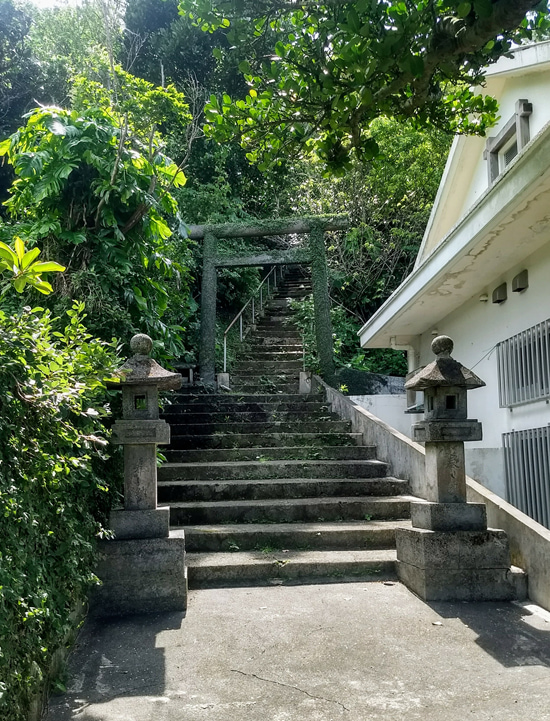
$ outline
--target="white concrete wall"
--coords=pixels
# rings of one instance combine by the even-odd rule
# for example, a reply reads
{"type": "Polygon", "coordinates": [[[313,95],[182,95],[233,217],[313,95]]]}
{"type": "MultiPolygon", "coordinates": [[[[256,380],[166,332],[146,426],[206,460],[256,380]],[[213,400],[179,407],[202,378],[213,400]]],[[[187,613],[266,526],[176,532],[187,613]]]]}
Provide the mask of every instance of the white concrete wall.
{"type": "Polygon", "coordinates": [[[428,332],[421,336],[420,355],[421,365],[428,363],[434,358],[430,346],[434,335],[443,334],[451,336],[455,343],[454,357],[484,380],[488,386],[468,393],[469,418],[478,418],[483,424],[483,441],[467,444],[468,474],[502,497],[505,497],[501,434],[506,432],[543,426],[550,423],[550,405],[544,400],[526,404],[512,409],[499,408],[496,354],[495,346],[499,342],[540,322],[550,318],[550,225],[549,221],[549,240],[546,246],[529,257],[521,264],[489,282],[485,291],[489,297],[488,302],[481,302],[478,296],[472,298],[439,322],[428,332]],[[511,279],[523,269],[528,269],[530,287],[522,293],[511,293],[511,279]],[[502,282],[508,282],[508,299],[502,304],[491,303],[491,291],[502,282]]]}
{"type": "MultiPolygon", "coordinates": [[[[422,246],[417,261],[417,265],[430,255],[442,240],[488,189],[487,161],[483,157],[487,138],[458,136],[454,141],[422,246]]],[[[517,52],[513,59],[503,58],[488,70],[486,86],[482,93],[498,98],[499,104],[499,119],[496,125],[488,131],[487,136],[496,136],[514,114],[516,103],[519,99],[526,99],[533,104],[533,112],[529,119],[531,141],[550,121],[550,43],[546,42],[536,46],[527,47],[517,52]]]]}
{"type": "MultiPolygon", "coordinates": [[[[520,98],[525,99],[533,104],[533,113],[529,118],[530,136],[532,140],[550,120],[550,73],[532,72],[527,75],[506,77],[503,83],[498,78],[499,92],[499,108],[500,120],[487,134],[492,137],[497,136],[503,127],[514,114],[516,103],[520,98]]],[[[483,159],[483,155],[486,139],[473,138],[468,150],[477,155],[477,161],[472,173],[468,192],[464,195],[459,217],[466,213],[488,188],[488,182],[487,161],[483,159]]],[[[492,86],[498,84],[489,80],[487,91],[491,94],[497,94],[496,87],[493,91],[492,86]]]]}
{"type": "Polygon", "coordinates": [[[404,414],[407,406],[406,394],[398,394],[392,395],[380,394],[373,395],[349,396],[350,400],[363,408],[400,432],[410,437],[411,435],[411,424],[416,421],[417,415],[404,414]]]}

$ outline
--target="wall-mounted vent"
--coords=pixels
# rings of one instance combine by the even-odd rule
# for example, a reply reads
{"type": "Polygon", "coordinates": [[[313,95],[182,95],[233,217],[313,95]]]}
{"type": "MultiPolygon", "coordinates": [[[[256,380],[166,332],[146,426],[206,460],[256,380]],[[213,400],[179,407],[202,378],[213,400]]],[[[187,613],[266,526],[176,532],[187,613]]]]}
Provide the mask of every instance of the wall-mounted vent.
{"type": "Polygon", "coordinates": [[[528,273],[527,268],[515,276],[512,281],[512,292],[521,292],[525,290],[529,287],[528,277],[528,273]]]}
{"type": "Polygon", "coordinates": [[[520,510],[547,528],[550,528],[550,426],[511,432],[503,435],[507,500],[520,510]]]}
{"type": "Polygon", "coordinates": [[[550,320],[546,320],[502,342],[497,345],[497,356],[499,391],[499,407],[509,407],[538,400],[550,398],[550,320]]]}
{"type": "Polygon", "coordinates": [[[505,302],[507,299],[507,283],[503,283],[496,288],[495,288],[492,294],[492,302],[498,304],[505,302]]]}

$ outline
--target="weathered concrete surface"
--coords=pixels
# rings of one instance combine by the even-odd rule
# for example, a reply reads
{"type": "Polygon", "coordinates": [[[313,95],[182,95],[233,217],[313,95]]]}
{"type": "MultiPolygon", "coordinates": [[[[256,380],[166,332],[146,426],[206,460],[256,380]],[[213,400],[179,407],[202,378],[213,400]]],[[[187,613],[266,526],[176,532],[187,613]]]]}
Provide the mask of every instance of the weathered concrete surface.
{"type": "MultiPolygon", "coordinates": [[[[485,504],[487,509],[487,520],[490,527],[503,529],[509,537],[512,563],[525,570],[528,575],[528,592],[531,600],[550,611],[550,531],[468,476],[466,480],[468,501],[485,504]]],[[[327,401],[332,404],[332,411],[344,418],[351,420],[353,433],[362,433],[363,443],[376,446],[378,459],[390,463],[390,471],[394,476],[408,480],[415,495],[423,496],[425,479],[425,467],[424,448],[324,383],[317,375],[312,378],[312,392],[317,393],[320,387],[325,389],[327,401]]]]}
{"type": "Polygon", "coordinates": [[[464,503],[440,503],[415,501],[410,504],[412,527],[434,531],[484,531],[487,527],[486,508],[484,504],[464,503]]]}
{"type": "Polygon", "coordinates": [[[94,590],[90,600],[92,614],[104,617],[114,615],[164,612],[185,610],[187,601],[187,576],[185,558],[185,535],[183,529],[173,529],[168,537],[154,538],[133,538],[121,540],[101,540],[98,545],[100,557],[96,570],[97,576],[104,582],[94,590]]]}
{"type": "Polygon", "coordinates": [[[523,720],[550,721],[549,695],[550,673],[550,614],[538,610],[537,615],[520,606],[506,603],[426,605],[399,584],[360,583],[344,585],[229,589],[192,591],[187,619],[178,613],[86,625],[71,663],[67,695],[51,699],[48,721],[334,721],[450,721],[523,720]]]}

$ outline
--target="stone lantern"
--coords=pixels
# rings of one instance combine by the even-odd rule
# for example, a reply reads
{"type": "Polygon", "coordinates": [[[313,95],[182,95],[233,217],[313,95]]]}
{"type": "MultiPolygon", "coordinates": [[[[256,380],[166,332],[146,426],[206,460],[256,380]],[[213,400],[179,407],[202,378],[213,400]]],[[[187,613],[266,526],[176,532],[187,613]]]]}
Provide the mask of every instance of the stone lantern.
{"type": "Polygon", "coordinates": [[[487,529],[485,504],[467,503],[464,442],[482,440],[482,428],[478,420],[467,419],[467,392],[486,385],[474,373],[452,358],[453,342],[446,336],[438,336],[431,344],[437,359],[406,381],[405,389],[424,392],[425,418],[412,426],[412,440],[425,444],[425,500],[411,502],[411,529],[399,529],[396,533],[396,541],[399,578],[424,600],[495,600],[510,599],[516,596],[515,580],[511,572],[508,540],[504,531],[487,529]]]}
{"type": "Polygon", "coordinates": [[[170,427],[159,415],[158,395],[160,390],[176,390],[182,385],[182,375],[164,369],[150,357],[153,345],[150,337],[140,333],[132,338],[130,346],[134,354],[119,370],[122,393],[123,418],[113,425],[113,443],[124,445],[124,509],[111,511],[110,525],[114,533],[114,539],[100,542],[102,557],[97,573],[102,582],[95,599],[95,611],[102,615],[184,610],[186,605],[187,585],[184,535],[182,530],[170,531],[169,525],[170,507],[157,508],[157,445],[170,443],[170,427]]]}
{"type": "Polygon", "coordinates": [[[165,370],[150,357],[152,342],[148,335],[138,334],[132,338],[130,345],[134,355],[120,368],[123,412],[123,420],[116,420],[113,429],[113,443],[124,445],[124,510],[112,512],[111,525],[117,538],[128,538],[167,537],[169,533],[169,508],[157,508],[157,445],[170,443],[170,428],[166,421],[159,419],[158,391],[178,389],[182,382],[182,375],[165,370]]]}
{"type": "Polygon", "coordinates": [[[432,349],[436,356],[436,360],[421,370],[404,385],[407,390],[424,391],[425,420],[412,425],[412,437],[414,441],[425,443],[426,461],[426,479],[425,496],[428,501],[438,503],[464,503],[466,499],[466,481],[464,451],[464,442],[482,440],[482,428],[478,420],[467,419],[467,391],[485,386],[484,381],[451,357],[454,342],[446,336],[438,336],[432,343],[432,349]]]}

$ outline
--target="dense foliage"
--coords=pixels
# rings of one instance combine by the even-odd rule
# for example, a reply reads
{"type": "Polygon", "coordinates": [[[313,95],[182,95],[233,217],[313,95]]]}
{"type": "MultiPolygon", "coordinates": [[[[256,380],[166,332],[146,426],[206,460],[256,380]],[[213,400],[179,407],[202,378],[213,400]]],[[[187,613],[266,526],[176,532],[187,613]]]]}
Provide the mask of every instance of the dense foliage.
{"type": "Polygon", "coordinates": [[[380,157],[369,162],[352,161],[350,169],[342,178],[323,178],[323,165],[319,162],[302,163],[299,178],[299,211],[316,213],[346,213],[350,218],[352,230],[348,233],[332,234],[327,244],[327,255],[331,280],[331,293],[336,301],[340,302],[365,322],[411,271],[426,227],[445,163],[451,136],[434,129],[422,132],[395,120],[380,118],[371,125],[371,133],[380,149],[380,157]]]}
{"type": "Polygon", "coordinates": [[[83,601],[90,584],[94,582],[94,537],[101,532],[102,513],[108,508],[109,494],[102,462],[107,440],[102,418],[110,411],[105,402],[105,378],[116,364],[115,347],[92,338],[83,325],[83,305],[75,304],[64,319],[54,320],[48,311],[26,307],[12,316],[0,310],[0,389],[0,551],[0,715],[11,721],[23,721],[29,697],[39,688],[53,651],[61,644],[71,624],[70,614],[79,600],[83,601]]]}
{"type": "MultiPolygon", "coordinates": [[[[185,288],[186,268],[175,260],[171,245],[172,224],[179,236],[179,257],[183,259],[185,247],[176,204],[170,189],[183,185],[186,176],[159,149],[148,114],[185,113],[186,107],[178,108],[179,98],[175,91],[150,88],[141,93],[141,105],[136,91],[136,122],[128,109],[122,120],[113,112],[100,87],[87,82],[82,111],[45,108],[31,112],[26,125],[0,144],[0,155],[6,155],[17,176],[6,205],[15,224],[0,229],[5,235],[23,229],[29,238],[42,244],[48,255],[66,265],[66,272],[58,283],[57,311],[75,297],[86,300],[89,313],[94,313],[93,328],[105,339],[121,334],[126,338],[139,329],[151,333],[172,356],[183,351],[176,332],[181,330],[181,324],[167,324],[163,318],[172,288],[185,288]],[[174,281],[172,287],[165,279],[174,281]]],[[[180,309],[184,318],[187,305],[181,302],[180,309]]]]}
{"type": "MultiPolygon", "coordinates": [[[[357,342],[357,333],[362,325],[361,318],[342,305],[334,303],[331,309],[331,318],[333,334],[335,367],[340,368],[351,368],[357,370],[400,376],[404,376],[407,371],[407,364],[403,352],[387,349],[361,349],[357,342]]],[[[321,372],[317,349],[314,322],[314,310],[313,297],[309,296],[302,300],[293,301],[291,305],[294,312],[293,319],[301,333],[305,351],[305,367],[317,373],[321,372]]]]}
{"type": "MultiPolygon", "coordinates": [[[[104,379],[117,364],[115,336],[126,343],[135,331],[148,331],[162,360],[196,357],[202,246],[186,239],[185,224],[347,212],[354,231],[331,236],[328,251],[337,365],[380,372],[404,373],[403,354],[360,351],[355,332],[408,273],[416,253],[441,174],[451,131],[484,133],[497,116],[496,104],[471,90],[483,80],[483,68],[535,31],[546,32],[547,8],[533,0],[418,0],[297,2],[282,0],[86,0],[78,4],[40,10],[13,0],[0,0],[0,200],[7,200],[0,210],[0,535],[0,714],[11,721],[24,721],[27,701],[44,675],[53,650],[65,639],[71,611],[93,581],[94,539],[100,533],[114,491],[106,482],[105,422],[110,411],[104,379]],[[27,307],[37,292],[44,293],[44,309],[27,307]]],[[[258,284],[259,269],[226,269],[219,274],[218,311],[223,322],[258,284]]],[[[311,364],[315,368],[311,299],[296,305],[311,364]]],[[[221,244],[221,252],[247,252],[255,243],[236,238],[221,244]]],[[[274,238],[274,247],[283,247],[287,239],[274,238]]]]}
{"type": "Polygon", "coordinates": [[[483,133],[496,119],[497,105],[494,99],[477,93],[475,87],[483,82],[483,68],[532,35],[533,29],[548,27],[548,6],[538,0],[419,0],[296,2],[277,0],[182,0],[181,7],[205,32],[226,28],[229,40],[243,58],[240,67],[249,86],[248,93],[235,100],[226,92],[221,99],[213,95],[206,111],[210,136],[223,140],[237,135],[249,149],[249,159],[266,164],[284,154],[313,148],[332,171],[342,171],[348,166],[351,149],[364,159],[377,156],[377,144],[370,131],[371,122],[381,116],[412,119],[420,126],[435,125],[453,132],[483,133]]]}

